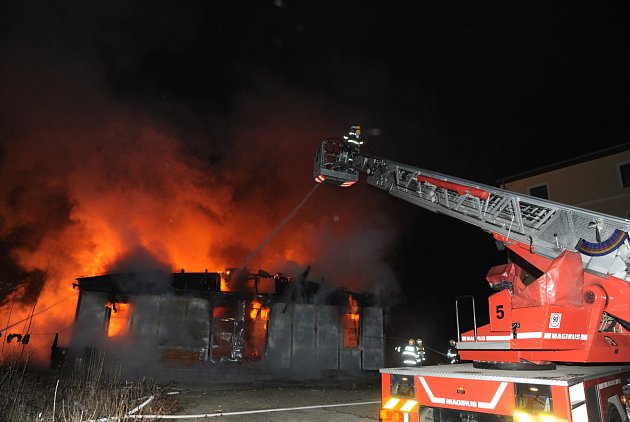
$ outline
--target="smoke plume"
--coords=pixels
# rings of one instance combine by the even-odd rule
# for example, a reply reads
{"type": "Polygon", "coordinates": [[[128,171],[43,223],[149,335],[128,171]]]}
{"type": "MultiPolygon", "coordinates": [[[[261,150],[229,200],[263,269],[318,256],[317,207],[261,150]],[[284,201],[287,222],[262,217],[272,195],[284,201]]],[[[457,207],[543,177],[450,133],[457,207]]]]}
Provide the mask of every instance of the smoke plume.
{"type": "MultiPolygon", "coordinates": [[[[32,334],[29,346],[42,359],[47,359],[55,332],[61,345],[69,339],[78,292],[72,285],[77,277],[127,271],[218,271],[247,261],[250,267],[299,274],[310,264],[317,279],[353,290],[393,294],[397,290],[395,278],[383,259],[395,236],[391,218],[378,211],[377,195],[361,187],[346,191],[322,186],[261,250],[255,250],[313,188],[312,161],[317,143],[354,122],[335,122],[317,98],[294,94],[270,75],[265,84],[233,97],[227,113],[215,98],[208,98],[206,107],[174,99],[122,95],[119,86],[111,82],[112,64],[105,61],[102,49],[75,38],[66,46],[67,32],[55,33],[54,16],[36,34],[24,35],[15,27],[9,27],[0,49],[0,143],[0,329],[3,335],[27,330],[32,334]]],[[[135,65],[131,56],[127,65],[135,65]]]]}

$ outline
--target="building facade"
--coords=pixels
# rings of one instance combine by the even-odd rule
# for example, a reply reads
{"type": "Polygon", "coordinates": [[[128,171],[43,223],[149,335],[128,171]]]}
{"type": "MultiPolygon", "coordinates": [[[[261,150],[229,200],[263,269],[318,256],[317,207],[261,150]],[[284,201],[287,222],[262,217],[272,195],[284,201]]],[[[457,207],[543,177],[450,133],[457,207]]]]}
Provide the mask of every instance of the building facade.
{"type": "Polygon", "coordinates": [[[524,173],[511,176],[499,181],[502,188],[512,191],[590,210],[628,219],[630,215],[630,143],[617,146],[524,173]]]}
{"type": "Polygon", "coordinates": [[[102,351],[128,362],[140,359],[145,365],[164,366],[219,365],[224,364],[243,365],[263,371],[376,370],[384,365],[383,311],[371,295],[353,293],[341,290],[332,291],[324,295],[310,282],[297,283],[291,278],[259,271],[236,279],[227,277],[227,273],[117,274],[78,278],[79,300],[77,304],[70,355],[82,357],[95,350],[102,351]]]}

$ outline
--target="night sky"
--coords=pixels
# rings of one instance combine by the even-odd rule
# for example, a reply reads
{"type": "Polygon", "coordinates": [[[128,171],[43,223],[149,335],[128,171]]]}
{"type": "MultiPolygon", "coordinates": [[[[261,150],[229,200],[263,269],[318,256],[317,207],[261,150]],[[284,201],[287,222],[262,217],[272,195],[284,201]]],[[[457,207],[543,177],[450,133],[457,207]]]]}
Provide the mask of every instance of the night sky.
{"type": "MultiPolygon", "coordinates": [[[[213,1],[3,2],[0,8],[0,178],[2,209],[0,216],[0,279],[5,286],[28,283],[47,271],[46,266],[18,259],[16,255],[37,251],[65,228],[78,224],[73,211],[83,203],[71,182],[88,156],[119,186],[143,180],[138,186],[151,185],[135,172],[153,167],[142,158],[159,145],[134,134],[134,128],[149,127],[175,141],[176,162],[212,178],[203,182],[227,189],[233,204],[260,211],[268,225],[249,241],[220,249],[221,256],[243,256],[305,196],[312,186],[313,152],[322,139],[343,135],[351,124],[362,124],[366,134],[365,153],[495,186],[500,178],[627,141],[630,127],[630,3],[622,1],[584,2],[533,2],[317,1],[266,0],[262,1],[213,1]],[[139,159],[122,162],[134,153],[139,159]]],[[[490,236],[466,224],[416,208],[365,184],[341,191],[322,186],[283,231],[294,231],[328,218],[345,227],[343,242],[333,229],[328,242],[303,238],[335,255],[342,249],[350,256],[361,256],[356,265],[380,262],[377,274],[386,273],[400,288],[383,289],[397,305],[388,315],[392,337],[421,336],[436,349],[446,349],[445,341],[455,334],[454,297],[474,293],[482,312],[489,289],[483,277],[490,266],[505,262],[490,236]]],[[[342,264],[321,258],[321,277],[333,277],[342,264]]],[[[305,263],[295,257],[287,267],[296,269],[312,263],[315,277],[319,261],[305,263]]],[[[24,297],[34,299],[37,289],[33,286],[24,297]]],[[[276,257],[271,263],[284,266],[276,257]]]]}

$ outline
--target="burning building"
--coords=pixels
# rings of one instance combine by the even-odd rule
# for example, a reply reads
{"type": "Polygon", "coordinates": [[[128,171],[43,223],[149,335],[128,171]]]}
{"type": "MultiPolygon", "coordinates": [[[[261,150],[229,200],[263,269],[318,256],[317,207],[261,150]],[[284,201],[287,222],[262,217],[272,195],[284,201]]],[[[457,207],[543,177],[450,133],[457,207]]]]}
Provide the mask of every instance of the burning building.
{"type": "MultiPolygon", "coordinates": [[[[236,295],[214,291],[194,294],[171,286],[171,274],[181,269],[219,269],[234,262],[255,268],[281,268],[287,274],[310,263],[317,267],[318,275],[354,292],[379,292],[380,297],[397,296],[399,288],[395,273],[385,260],[399,233],[399,223],[405,223],[388,209],[379,212],[388,199],[356,188],[351,200],[339,200],[337,190],[319,188],[302,208],[306,193],[318,185],[309,177],[314,146],[331,131],[332,122],[319,101],[306,100],[287,89],[284,83],[262,83],[262,91],[252,95],[241,90],[227,96],[213,94],[218,86],[212,83],[206,85],[213,92],[191,102],[179,97],[180,91],[160,88],[157,96],[144,96],[146,84],[127,83],[135,78],[122,69],[111,52],[120,51],[125,57],[153,57],[170,50],[158,42],[154,51],[124,41],[121,49],[106,47],[114,39],[101,30],[101,18],[84,28],[95,28],[94,38],[81,33],[81,46],[66,40],[67,33],[57,28],[78,28],[77,23],[41,25],[49,17],[74,16],[36,9],[42,15],[35,25],[45,36],[7,26],[23,53],[4,61],[1,69],[7,89],[0,90],[5,107],[1,111],[0,175],[0,339],[4,342],[4,357],[9,348],[47,366],[55,337],[60,347],[98,344],[97,341],[114,345],[135,337],[155,339],[157,345],[148,350],[165,350],[170,343],[184,345],[191,351],[194,343],[177,343],[176,336],[184,335],[175,328],[187,321],[199,322],[189,314],[196,311],[213,315],[199,330],[200,347],[210,347],[209,328],[230,324],[233,305],[211,302],[236,295]],[[124,277],[121,274],[163,268],[169,275],[153,277],[165,282],[164,292],[102,286],[124,277]],[[51,54],[50,41],[55,47],[72,48],[51,54]],[[30,334],[28,344],[14,336],[30,334]],[[81,289],[71,289],[76,276],[81,289]],[[251,263],[245,258],[256,251],[256,257],[251,263]],[[136,102],[136,93],[150,103],[136,102]],[[120,320],[118,335],[113,320],[120,320]],[[105,329],[112,335],[101,340],[105,329]],[[106,37],[93,45],[89,41],[106,37]]],[[[287,311],[280,315],[274,307],[283,298],[271,295],[262,361],[285,366],[294,364],[271,353],[278,340],[272,334],[286,321],[301,323],[302,309],[315,304],[318,327],[322,326],[324,305],[287,300],[287,311]]],[[[230,355],[233,348],[217,343],[213,353],[204,352],[204,363],[215,361],[219,353],[230,355]]],[[[26,10],[13,10],[25,21],[41,15],[26,10]]],[[[267,312],[263,305],[258,312],[257,325],[267,312]]],[[[359,300],[359,313],[365,323],[364,304],[359,300]]],[[[365,347],[368,340],[364,335],[358,347],[365,347]]],[[[347,297],[337,305],[339,314],[347,297]]]]}
{"type": "Polygon", "coordinates": [[[372,295],[354,293],[339,289],[323,295],[317,283],[296,280],[282,274],[273,275],[261,270],[257,272],[230,270],[223,272],[190,273],[182,271],[177,273],[124,273],[76,278],[79,291],[70,356],[83,356],[88,351],[100,349],[132,356],[153,357],[160,365],[218,365],[229,362],[248,365],[263,370],[283,370],[287,371],[307,369],[338,370],[374,370],[384,365],[383,311],[372,295]]]}

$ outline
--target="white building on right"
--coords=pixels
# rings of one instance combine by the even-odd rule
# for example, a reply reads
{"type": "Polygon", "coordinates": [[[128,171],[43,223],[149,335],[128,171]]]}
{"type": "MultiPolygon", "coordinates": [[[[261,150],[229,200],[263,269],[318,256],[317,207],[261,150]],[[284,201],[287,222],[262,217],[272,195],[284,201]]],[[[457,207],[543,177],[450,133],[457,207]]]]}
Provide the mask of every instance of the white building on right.
{"type": "Polygon", "coordinates": [[[623,218],[630,219],[630,142],[620,145],[577,157],[530,171],[510,176],[498,181],[503,189],[525,194],[623,218]]]}

